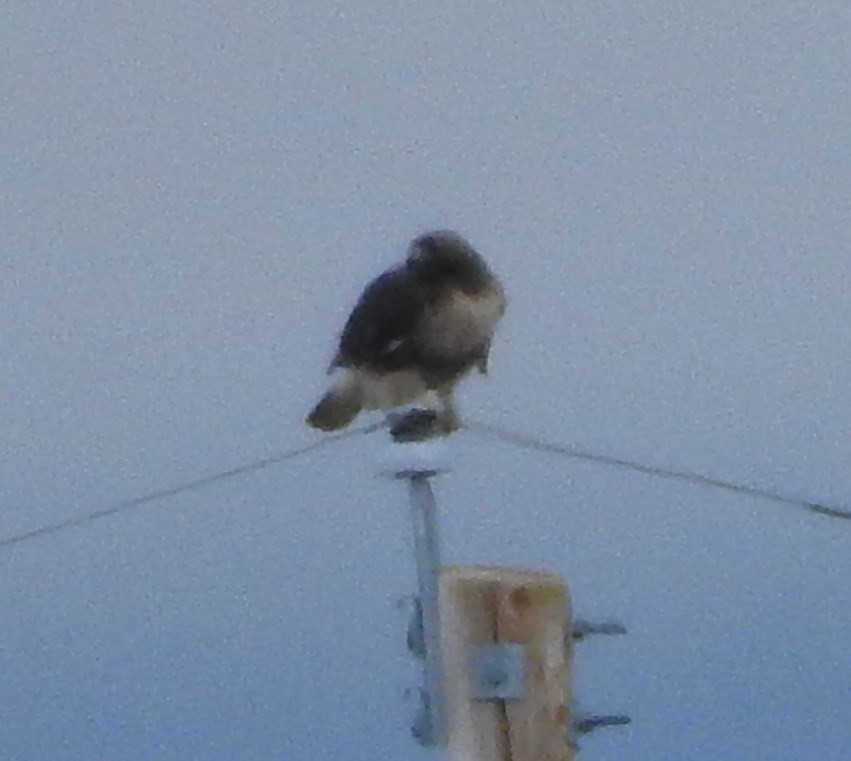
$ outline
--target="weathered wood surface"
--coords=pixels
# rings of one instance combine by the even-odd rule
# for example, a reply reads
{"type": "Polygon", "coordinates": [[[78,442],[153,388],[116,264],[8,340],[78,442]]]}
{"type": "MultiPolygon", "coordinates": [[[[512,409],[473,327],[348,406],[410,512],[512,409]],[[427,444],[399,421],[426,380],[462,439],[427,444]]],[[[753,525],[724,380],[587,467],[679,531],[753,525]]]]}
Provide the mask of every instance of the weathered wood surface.
{"type": "Polygon", "coordinates": [[[563,580],[551,574],[496,567],[463,566],[443,569],[440,585],[440,608],[444,672],[445,718],[447,725],[447,756],[450,761],[573,761],[575,753],[569,740],[570,714],[570,654],[565,644],[570,617],[568,592],[563,580]],[[521,643],[524,647],[526,677],[524,698],[520,700],[481,702],[473,699],[470,664],[477,647],[489,643],[521,643]]]}

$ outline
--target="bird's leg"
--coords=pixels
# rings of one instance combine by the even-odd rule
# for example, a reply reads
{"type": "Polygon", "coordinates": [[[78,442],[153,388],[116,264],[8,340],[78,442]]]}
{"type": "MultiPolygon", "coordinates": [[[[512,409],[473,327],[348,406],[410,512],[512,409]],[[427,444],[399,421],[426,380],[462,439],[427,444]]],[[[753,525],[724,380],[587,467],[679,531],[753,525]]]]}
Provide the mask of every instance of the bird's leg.
{"type": "Polygon", "coordinates": [[[491,343],[489,339],[481,348],[477,359],[475,365],[479,372],[484,375],[488,375],[488,362],[491,343]]]}
{"type": "Polygon", "coordinates": [[[438,425],[445,434],[449,434],[461,428],[461,421],[456,409],[454,402],[453,393],[454,388],[451,384],[437,389],[437,396],[440,403],[441,407],[438,411],[438,425]]]}

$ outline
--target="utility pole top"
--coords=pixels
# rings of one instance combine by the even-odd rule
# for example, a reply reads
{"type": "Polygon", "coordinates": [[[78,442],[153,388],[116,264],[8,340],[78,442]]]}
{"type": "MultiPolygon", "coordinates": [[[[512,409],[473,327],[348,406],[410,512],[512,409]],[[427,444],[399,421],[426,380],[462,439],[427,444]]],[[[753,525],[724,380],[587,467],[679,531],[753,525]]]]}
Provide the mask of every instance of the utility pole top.
{"type": "Polygon", "coordinates": [[[441,426],[437,414],[431,410],[415,408],[406,412],[394,413],[388,416],[391,437],[393,442],[385,458],[386,462],[383,472],[398,479],[428,478],[450,472],[446,443],[444,439],[447,433],[441,426]]]}

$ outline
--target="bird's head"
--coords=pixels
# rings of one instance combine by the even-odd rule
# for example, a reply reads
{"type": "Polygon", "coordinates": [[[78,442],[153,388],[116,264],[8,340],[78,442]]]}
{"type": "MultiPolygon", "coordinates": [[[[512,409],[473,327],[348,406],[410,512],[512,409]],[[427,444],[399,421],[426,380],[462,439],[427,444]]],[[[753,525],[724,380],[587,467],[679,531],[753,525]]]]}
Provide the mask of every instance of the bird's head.
{"type": "Polygon", "coordinates": [[[418,277],[429,283],[440,285],[453,285],[469,292],[475,292],[485,288],[490,278],[490,274],[484,260],[463,237],[452,231],[441,230],[427,233],[419,236],[410,243],[406,264],[410,271],[418,277]]]}

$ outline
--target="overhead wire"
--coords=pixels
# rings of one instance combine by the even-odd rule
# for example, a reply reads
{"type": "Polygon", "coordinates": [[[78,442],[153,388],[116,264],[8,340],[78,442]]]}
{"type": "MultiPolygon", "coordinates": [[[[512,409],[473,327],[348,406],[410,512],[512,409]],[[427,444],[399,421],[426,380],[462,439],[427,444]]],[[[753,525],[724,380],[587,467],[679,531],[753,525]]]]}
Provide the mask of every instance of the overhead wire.
{"type": "MultiPolygon", "coordinates": [[[[474,420],[464,424],[463,428],[474,435],[505,443],[529,451],[553,454],[610,467],[614,467],[670,480],[677,480],[788,505],[832,518],[851,520],[851,510],[814,501],[794,497],[761,487],[743,485],[691,471],[646,464],[633,460],[596,452],[570,445],[551,442],[501,426],[474,420]]],[[[75,527],[87,524],[150,504],[194,491],[211,485],[287,462],[345,439],[372,433],[388,425],[386,420],[326,436],[315,442],[246,463],[116,503],[110,506],[48,524],[0,539],[0,550],[75,527]]]]}
{"type": "Polygon", "coordinates": [[[561,455],[565,457],[628,470],[665,479],[682,481],[801,508],[832,518],[851,520],[851,510],[828,505],[820,502],[789,496],[766,488],[744,485],[690,471],[646,464],[632,460],[582,449],[574,446],[554,443],[500,426],[471,420],[463,427],[471,433],[503,442],[526,450],[561,455]]]}
{"type": "Polygon", "coordinates": [[[284,463],[347,438],[371,433],[385,426],[383,421],[374,424],[363,426],[327,436],[310,444],[244,463],[229,469],[203,476],[119,502],[107,507],[44,525],[34,529],[0,539],[0,549],[4,549],[15,545],[89,523],[153,503],[197,490],[210,485],[264,469],[270,466],[284,463]]]}

